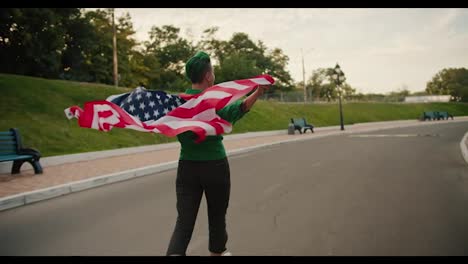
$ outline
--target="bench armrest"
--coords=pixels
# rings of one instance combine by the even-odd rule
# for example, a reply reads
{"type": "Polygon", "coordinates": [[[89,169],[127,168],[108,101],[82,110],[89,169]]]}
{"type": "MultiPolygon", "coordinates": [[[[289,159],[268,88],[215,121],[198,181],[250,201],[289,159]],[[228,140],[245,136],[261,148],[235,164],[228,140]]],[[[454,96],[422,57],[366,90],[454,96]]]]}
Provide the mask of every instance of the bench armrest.
{"type": "Polygon", "coordinates": [[[18,154],[21,155],[31,155],[35,157],[35,158],[39,158],[41,157],[41,153],[36,149],[32,148],[21,148],[20,150],[19,148],[18,154]]]}

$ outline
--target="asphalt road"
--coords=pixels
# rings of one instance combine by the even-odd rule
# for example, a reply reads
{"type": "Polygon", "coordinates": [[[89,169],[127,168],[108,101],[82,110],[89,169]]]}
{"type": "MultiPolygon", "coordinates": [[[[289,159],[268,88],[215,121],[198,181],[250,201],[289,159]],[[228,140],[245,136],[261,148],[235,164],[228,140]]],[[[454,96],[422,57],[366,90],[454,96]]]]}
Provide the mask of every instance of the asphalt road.
{"type": "MultiPolygon", "coordinates": [[[[468,122],[399,129],[394,129],[362,134],[333,136],[271,147],[241,155],[230,157],[232,190],[228,216],[229,250],[235,255],[293,255],[298,256],[321,255],[468,255],[468,166],[460,155],[459,142],[468,128],[468,122]]],[[[175,223],[175,169],[166,172],[97,188],[0,212],[0,255],[164,255],[175,223]]],[[[206,204],[204,198],[188,253],[192,255],[208,255],[208,236],[206,204]]]]}

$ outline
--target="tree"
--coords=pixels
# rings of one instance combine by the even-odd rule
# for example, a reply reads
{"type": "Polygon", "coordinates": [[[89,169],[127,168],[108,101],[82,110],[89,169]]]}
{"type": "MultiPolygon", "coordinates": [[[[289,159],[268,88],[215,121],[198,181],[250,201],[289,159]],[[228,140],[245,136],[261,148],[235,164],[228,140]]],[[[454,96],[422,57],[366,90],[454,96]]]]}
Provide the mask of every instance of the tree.
{"type": "Polygon", "coordinates": [[[408,96],[411,94],[409,90],[408,89],[407,85],[403,84],[397,91],[393,91],[389,93],[385,96],[386,101],[398,102],[402,102],[406,99],[404,98],[408,96]]]}
{"type": "Polygon", "coordinates": [[[210,52],[213,56],[213,60],[217,65],[216,69],[217,81],[221,82],[235,79],[235,77],[240,78],[249,78],[259,74],[268,74],[275,78],[276,82],[269,90],[270,94],[277,90],[286,91],[292,90],[292,79],[289,73],[286,69],[289,58],[285,55],[281,49],[277,48],[269,50],[262,41],[253,42],[247,34],[243,33],[234,33],[228,41],[216,40],[215,35],[218,30],[217,27],[205,29],[202,39],[196,46],[210,52]]]}
{"type": "Polygon", "coordinates": [[[76,8],[2,8],[0,11],[0,59],[3,63],[0,66],[0,71],[4,72],[36,76],[50,78],[57,78],[61,70],[61,58],[64,51],[67,48],[64,37],[67,32],[67,26],[68,22],[73,20],[80,15],[80,9],[76,8]]]}
{"type": "Polygon", "coordinates": [[[185,71],[184,68],[185,62],[194,52],[194,48],[189,41],[179,36],[180,30],[179,28],[169,25],[165,25],[161,27],[152,27],[149,33],[150,40],[145,42],[146,52],[146,56],[151,56],[160,64],[160,78],[151,80],[151,89],[165,89],[179,91],[185,90],[189,85],[189,81],[184,76],[185,71]]]}
{"type": "MultiPolygon", "coordinates": [[[[335,82],[332,81],[331,77],[333,73],[333,68],[318,68],[312,72],[312,74],[307,83],[306,87],[309,91],[312,98],[321,99],[325,99],[328,101],[334,100],[338,98],[338,91],[335,82]]],[[[352,88],[348,83],[343,83],[341,87],[343,90],[343,98],[351,98],[356,94],[356,89],[352,88]]]]}
{"type": "Polygon", "coordinates": [[[101,10],[99,9],[95,11],[90,11],[85,13],[85,20],[89,22],[93,30],[87,34],[88,41],[86,45],[82,46],[81,52],[84,62],[83,69],[87,74],[86,79],[90,82],[96,82],[100,83],[113,84],[113,65],[112,28],[111,13],[106,10],[101,10]]]}
{"type": "Polygon", "coordinates": [[[169,25],[165,25],[160,28],[158,27],[152,27],[151,31],[149,32],[150,40],[145,43],[148,53],[150,53],[157,57],[160,62],[162,67],[170,69],[182,74],[183,72],[184,63],[194,52],[194,48],[190,45],[189,41],[179,36],[180,30],[179,28],[169,25]]]}
{"type": "Polygon", "coordinates": [[[63,79],[72,80],[91,82],[97,80],[91,76],[92,65],[91,62],[93,52],[92,51],[97,48],[96,42],[99,41],[99,35],[91,21],[92,16],[84,14],[86,13],[82,11],[73,19],[71,19],[66,23],[67,31],[64,37],[66,47],[62,55],[61,61],[62,65],[59,77],[63,79]]]}
{"type": "Polygon", "coordinates": [[[241,79],[245,79],[262,74],[262,70],[257,67],[254,60],[249,59],[247,55],[240,53],[236,53],[231,54],[222,60],[220,65],[215,65],[215,74],[217,83],[222,82],[241,79]]]}
{"type": "Polygon", "coordinates": [[[328,73],[329,69],[323,68],[318,68],[312,72],[312,74],[307,83],[306,88],[306,89],[310,91],[311,98],[324,98],[326,93],[324,89],[325,84],[329,78],[328,73]]]}
{"type": "Polygon", "coordinates": [[[136,87],[138,84],[133,75],[131,66],[135,66],[131,61],[131,59],[136,53],[135,49],[137,45],[137,41],[133,37],[135,33],[129,12],[118,18],[118,22],[116,25],[117,51],[118,63],[118,71],[120,78],[119,83],[121,86],[132,87],[136,87]]]}
{"type": "Polygon", "coordinates": [[[213,54],[212,59],[213,64],[219,64],[224,58],[227,51],[227,45],[228,45],[227,41],[219,40],[215,38],[215,34],[220,29],[217,27],[213,27],[207,29],[203,31],[202,40],[197,43],[196,48],[198,50],[203,50],[209,53],[213,54]]]}
{"type": "MultiPolygon", "coordinates": [[[[89,11],[77,8],[0,8],[0,60],[7,63],[0,64],[0,71],[3,72],[51,78],[113,84],[113,31],[110,9],[100,9],[89,11]]],[[[119,82],[121,86],[133,87],[142,83],[153,89],[164,89],[178,91],[184,91],[190,84],[185,77],[184,63],[198,50],[205,50],[211,54],[218,82],[252,77],[261,74],[271,74],[277,82],[268,92],[293,90],[291,74],[286,70],[290,58],[279,48],[270,49],[261,41],[254,42],[246,33],[235,33],[228,41],[216,39],[217,26],[204,31],[202,39],[195,45],[190,41],[180,36],[180,29],[170,25],[159,27],[152,27],[149,33],[150,39],[140,47],[134,37],[135,33],[129,13],[117,18],[116,26],[119,82]]]]}
{"type": "MultiPolygon", "coordinates": [[[[276,82],[272,89],[278,88],[281,91],[291,91],[293,86],[292,85],[292,78],[290,74],[286,69],[289,61],[289,57],[283,53],[282,49],[276,48],[268,53],[265,68],[265,73],[272,75],[276,80],[276,82]]],[[[271,90],[274,91],[276,90],[271,90]]]]}
{"type": "MultiPolygon", "coordinates": [[[[113,84],[113,46],[112,44],[113,32],[111,16],[111,10],[99,10],[84,13],[77,19],[69,23],[68,31],[65,37],[67,47],[62,57],[63,69],[61,77],[65,79],[113,84]]],[[[128,86],[133,87],[139,84],[133,75],[135,66],[137,71],[141,71],[144,65],[137,65],[135,60],[132,61],[133,56],[139,52],[135,50],[138,44],[133,37],[135,33],[130,15],[127,13],[117,19],[116,27],[118,68],[120,79],[119,84],[122,86],[128,86]]],[[[141,59],[137,54],[134,59],[141,59]]]]}
{"type": "Polygon", "coordinates": [[[129,80],[128,87],[135,87],[141,84],[152,89],[156,89],[158,84],[161,83],[161,66],[158,60],[153,56],[146,54],[146,52],[136,50],[132,52],[129,61],[129,66],[131,71],[130,75],[133,77],[129,80]]]}
{"type": "Polygon", "coordinates": [[[342,86],[343,92],[343,96],[345,99],[349,99],[353,97],[352,96],[356,94],[356,89],[352,88],[348,83],[344,83],[342,86]]]}
{"type": "Polygon", "coordinates": [[[468,69],[464,68],[448,68],[442,70],[435,75],[432,80],[427,83],[426,87],[426,91],[430,94],[448,95],[452,95],[456,101],[461,101],[468,102],[468,69]]]}

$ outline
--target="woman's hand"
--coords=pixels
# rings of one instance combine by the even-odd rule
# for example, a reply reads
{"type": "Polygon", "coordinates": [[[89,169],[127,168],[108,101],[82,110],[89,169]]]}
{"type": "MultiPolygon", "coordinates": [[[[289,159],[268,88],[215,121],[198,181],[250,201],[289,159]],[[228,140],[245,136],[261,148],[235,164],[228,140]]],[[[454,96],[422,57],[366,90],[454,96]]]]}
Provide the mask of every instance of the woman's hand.
{"type": "Polygon", "coordinates": [[[259,96],[263,95],[265,91],[269,89],[269,85],[259,85],[257,89],[259,96]]]}
{"type": "Polygon", "coordinates": [[[256,101],[258,97],[262,95],[269,87],[270,86],[264,85],[259,85],[254,93],[253,93],[244,100],[243,105],[243,110],[245,111],[249,111],[250,109],[256,101]]]}

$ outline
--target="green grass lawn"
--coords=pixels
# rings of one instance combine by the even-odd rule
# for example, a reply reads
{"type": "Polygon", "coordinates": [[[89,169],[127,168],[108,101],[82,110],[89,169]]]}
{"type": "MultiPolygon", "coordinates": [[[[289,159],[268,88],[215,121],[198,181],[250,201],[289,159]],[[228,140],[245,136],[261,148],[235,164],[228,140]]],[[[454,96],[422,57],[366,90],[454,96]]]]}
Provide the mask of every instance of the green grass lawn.
{"type": "MultiPolygon", "coordinates": [[[[128,147],[171,142],[177,139],[155,134],[116,128],[107,133],[91,129],[79,128],[76,119],[69,120],[65,117],[64,109],[74,105],[83,106],[84,102],[88,101],[104,99],[110,95],[126,92],[132,90],[105,85],[46,79],[24,76],[5,74],[0,74],[0,131],[4,131],[12,127],[18,128],[22,135],[24,145],[39,149],[44,156],[49,156],[128,147]]],[[[234,126],[233,133],[287,129],[288,124],[291,117],[304,117],[317,127],[339,125],[339,109],[337,104],[286,104],[259,100],[249,113],[234,126]]],[[[345,124],[380,121],[412,119],[417,119],[423,111],[435,110],[446,111],[455,116],[468,115],[468,105],[459,103],[402,104],[380,103],[344,103],[343,108],[345,124]]]]}

